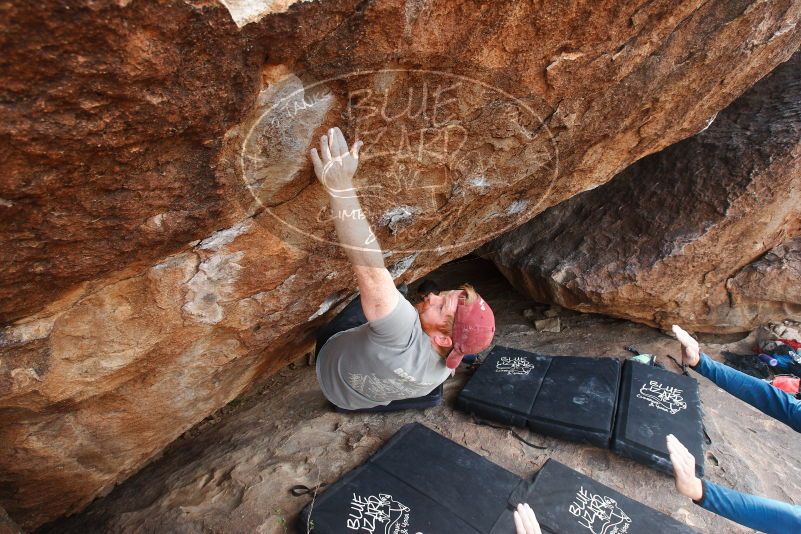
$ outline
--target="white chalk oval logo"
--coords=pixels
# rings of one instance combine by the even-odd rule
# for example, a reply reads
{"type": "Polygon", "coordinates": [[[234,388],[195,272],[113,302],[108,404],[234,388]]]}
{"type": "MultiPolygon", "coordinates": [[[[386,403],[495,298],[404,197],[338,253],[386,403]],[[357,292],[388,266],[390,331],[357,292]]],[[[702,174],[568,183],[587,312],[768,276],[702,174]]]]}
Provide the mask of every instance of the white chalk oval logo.
{"type": "Polygon", "coordinates": [[[308,84],[288,73],[260,93],[253,116],[246,122],[239,160],[241,176],[256,204],[290,233],[324,243],[338,245],[326,192],[314,176],[308,150],[319,146],[319,137],[331,127],[340,126],[350,147],[357,139],[363,142],[354,183],[363,211],[349,215],[367,218],[386,255],[473,248],[525,222],[541,210],[558,174],[558,157],[555,140],[540,116],[553,110],[538,96],[515,97],[503,90],[465,76],[416,68],[360,71],[308,84]]]}

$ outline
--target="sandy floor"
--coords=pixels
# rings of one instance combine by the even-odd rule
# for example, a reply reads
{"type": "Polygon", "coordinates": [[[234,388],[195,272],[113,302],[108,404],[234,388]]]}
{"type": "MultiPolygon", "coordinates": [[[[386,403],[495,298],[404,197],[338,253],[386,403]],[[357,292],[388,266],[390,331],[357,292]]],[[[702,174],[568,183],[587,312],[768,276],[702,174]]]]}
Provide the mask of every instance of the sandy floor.
{"type": "MultiPolygon", "coordinates": [[[[452,409],[453,401],[468,376],[462,371],[446,383],[446,405],[421,412],[366,415],[341,415],[330,410],[317,385],[314,369],[300,362],[274,376],[193,429],[165,450],[161,457],[79,515],[46,527],[45,531],[65,533],[116,532],[201,533],[293,533],[296,516],[312,497],[292,497],[287,490],[297,484],[330,483],[361,463],[406,422],[418,421],[523,477],[531,476],[550,456],[650,506],[708,533],[749,532],[696,506],[675,493],[672,478],[598,448],[572,443],[520,430],[522,436],[548,449],[535,450],[512,438],[511,432],[473,425],[469,417],[452,409]]],[[[534,305],[518,295],[487,261],[474,259],[451,264],[432,274],[444,286],[469,280],[493,306],[498,324],[496,343],[546,354],[628,357],[624,347],[632,344],[644,352],[661,355],[660,362],[673,371],[678,370],[664,355],[678,356],[678,343],[659,331],[627,321],[567,311],[561,313],[564,329],[559,333],[537,333],[522,312],[532,308],[539,319],[547,307],[534,305]]],[[[705,421],[711,443],[707,449],[706,467],[709,480],[745,491],[801,505],[801,454],[796,433],[725,393],[699,376],[705,421]]],[[[750,340],[716,339],[701,345],[714,356],[719,350],[748,351],[750,340]]]]}

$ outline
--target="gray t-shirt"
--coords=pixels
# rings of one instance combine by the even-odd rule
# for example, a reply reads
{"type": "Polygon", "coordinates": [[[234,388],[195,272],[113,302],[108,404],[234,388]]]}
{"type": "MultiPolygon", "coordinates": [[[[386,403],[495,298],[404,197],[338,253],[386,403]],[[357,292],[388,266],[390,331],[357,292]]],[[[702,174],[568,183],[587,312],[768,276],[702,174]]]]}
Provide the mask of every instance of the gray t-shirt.
{"type": "Polygon", "coordinates": [[[429,393],[450,376],[450,371],[445,364],[445,360],[437,354],[428,335],[423,331],[416,309],[398,291],[398,301],[392,312],[383,318],[337,333],[328,340],[319,352],[316,367],[319,384],[326,398],[338,407],[348,409],[359,409],[385,405],[394,400],[424,396],[429,393]]]}

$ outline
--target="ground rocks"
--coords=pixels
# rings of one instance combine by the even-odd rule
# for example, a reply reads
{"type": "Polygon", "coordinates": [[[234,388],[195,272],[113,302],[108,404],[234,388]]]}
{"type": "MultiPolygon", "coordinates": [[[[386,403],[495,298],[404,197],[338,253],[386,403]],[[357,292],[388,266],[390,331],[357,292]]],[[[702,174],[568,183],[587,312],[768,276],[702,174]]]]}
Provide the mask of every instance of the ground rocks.
{"type": "Polygon", "coordinates": [[[542,302],[553,302],[579,310],[599,312],[667,328],[674,323],[703,332],[747,332],[765,321],[801,316],[801,240],[801,192],[801,52],[797,54],[724,110],[704,132],[636,163],[608,183],[554,207],[484,249],[516,287],[542,302]]]}
{"type": "Polygon", "coordinates": [[[578,2],[570,10],[546,5],[533,14],[529,2],[468,3],[456,2],[230,2],[232,13],[216,2],[167,0],[106,2],[3,3],[1,7],[0,132],[1,309],[0,364],[0,502],[25,529],[76,510],[135,471],[182,432],[309,347],[314,329],[352,294],[355,284],[335,243],[324,192],[312,175],[306,152],[325,128],[340,124],[350,140],[358,136],[366,140],[358,179],[365,210],[388,254],[386,261],[398,281],[412,280],[581,191],[602,184],[632,162],[702,129],[707,120],[801,45],[798,4],[754,1],[578,2]]]}

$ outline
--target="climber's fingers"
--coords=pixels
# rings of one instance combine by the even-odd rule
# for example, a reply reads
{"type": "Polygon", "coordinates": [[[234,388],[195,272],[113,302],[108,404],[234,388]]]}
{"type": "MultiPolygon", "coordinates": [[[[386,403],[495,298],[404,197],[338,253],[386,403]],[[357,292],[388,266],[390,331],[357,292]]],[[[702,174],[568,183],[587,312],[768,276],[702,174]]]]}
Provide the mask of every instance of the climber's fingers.
{"type": "Polygon", "coordinates": [[[315,173],[319,179],[321,178],[323,173],[323,164],[316,150],[318,149],[312,148],[310,152],[311,159],[313,164],[315,173]]]}
{"type": "Polygon", "coordinates": [[[328,135],[329,147],[332,158],[337,158],[342,155],[342,151],[337,136],[336,128],[332,128],[328,130],[328,135]]]}
{"type": "Polygon", "coordinates": [[[688,347],[692,347],[697,345],[697,341],[687,332],[678,325],[673,325],[672,329],[677,338],[681,344],[688,347]]]}
{"type": "Polygon", "coordinates": [[[329,146],[329,140],[327,135],[323,135],[320,139],[320,152],[322,156],[322,162],[325,166],[329,163],[332,158],[332,155],[329,146]]]}
{"type": "Polygon", "coordinates": [[[331,152],[333,157],[343,156],[342,155],[347,152],[347,146],[345,142],[341,132],[338,127],[334,127],[329,130],[329,136],[331,147],[331,152]]]}
{"type": "Polygon", "coordinates": [[[359,159],[359,153],[361,148],[364,142],[360,140],[355,142],[350,151],[353,158],[357,160],[359,159]]]}

